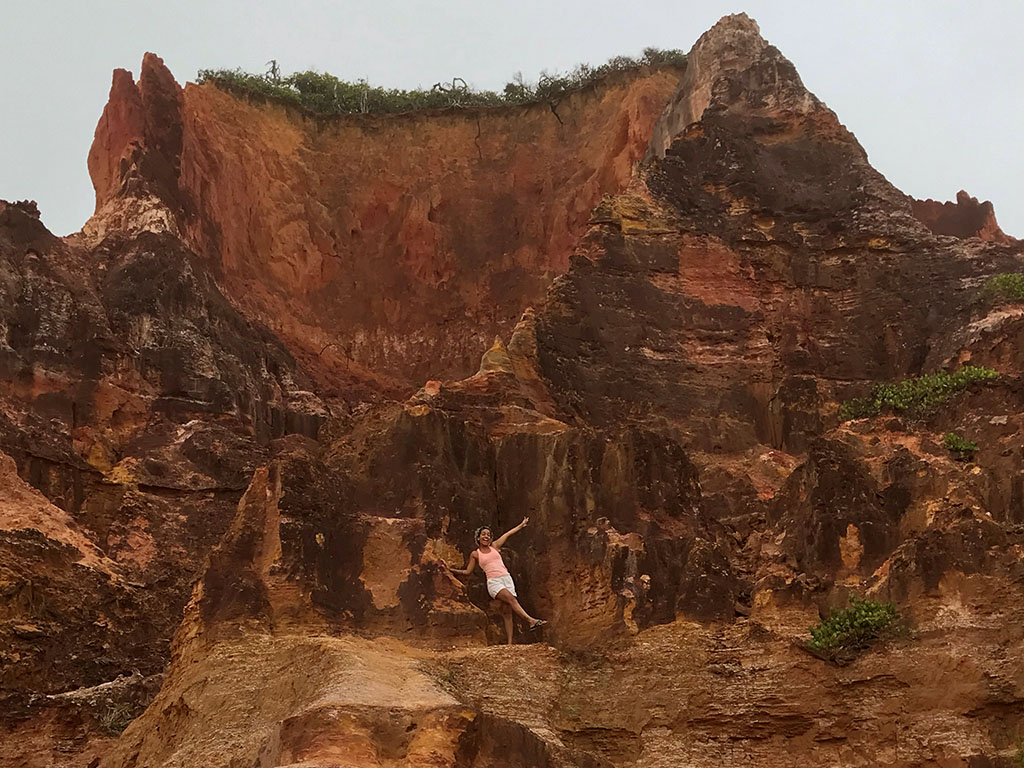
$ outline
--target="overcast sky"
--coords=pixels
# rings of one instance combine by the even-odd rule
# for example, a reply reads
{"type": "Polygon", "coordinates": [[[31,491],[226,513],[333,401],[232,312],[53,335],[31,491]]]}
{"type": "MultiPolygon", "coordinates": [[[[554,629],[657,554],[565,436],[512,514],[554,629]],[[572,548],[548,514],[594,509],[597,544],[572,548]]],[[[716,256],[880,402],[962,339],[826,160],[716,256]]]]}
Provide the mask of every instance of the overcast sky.
{"type": "Polygon", "coordinates": [[[93,210],[93,193],[86,169],[87,151],[109,90],[112,68],[123,67],[137,74],[143,52],[152,50],[163,58],[180,83],[194,79],[199,68],[241,68],[262,73],[268,60],[277,59],[284,73],[314,68],[350,80],[365,78],[373,84],[409,88],[459,76],[478,88],[499,89],[517,70],[534,81],[541,69],[567,71],[580,62],[599,64],[616,54],[638,55],[645,46],[686,49],[724,14],[745,11],[760,23],[762,35],[794,62],[807,87],[834,109],[866,149],[874,166],[899,188],[917,197],[951,200],[959,189],[992,201],[1004,232],[1024,238],[1024,49],[1019,36],[1024,24],[1024,3],[1017,0],[863,0],[783,0],[638,2],[497,0],[421,1],[294,0],[273,2],[215,0],[148,3],[107,0],[4,2],[0,39],[0,198],[38,200],[44,222],[58,235],[78,230],[93,210]]]}

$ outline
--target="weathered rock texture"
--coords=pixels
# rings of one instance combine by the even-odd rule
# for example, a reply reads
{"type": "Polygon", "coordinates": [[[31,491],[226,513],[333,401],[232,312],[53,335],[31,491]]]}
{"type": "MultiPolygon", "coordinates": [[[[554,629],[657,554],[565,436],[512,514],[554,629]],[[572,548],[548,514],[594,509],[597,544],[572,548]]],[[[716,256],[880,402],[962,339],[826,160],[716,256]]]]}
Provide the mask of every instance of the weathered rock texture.
{"type": "Polygon", "coordinates": [[[241,103],[211,88],[178,88],[151,56],[138,88],[119,74],[96,143],[136,158],[123,165],[92,158],[100,211],[80,237],[60,242],[41,229],[29,205],[0,208],[8,358],[0,471],[21,476],[0,514],[11,566],[0,572],[11,683],[4,745],[13,764],[53,765],[96,754],[103,766],[574,766],[1011,766],[1024,710],[1024,307],[992,304],[981,289],[990,275],[1024,269],[1024,246],[971,231],[948,237],[869,165],[861,147],[745,15],[726,17],[696,43],[673,95],[665,71],[610,82],[551,108],[317,122],[274,106],[241,103]],[[917,420],[889,415],[840,423],[838,403],[881,382],[969,363],[1002,372],[917,420]],[[551,622],[510,648],[480,579],[455,580],[438,561],[463,563],[478,524],[504,529],[531,518],[502,551],[526,608],[551,622]],[[804,650],[808,626],[853,594],[896,601],[907,635],[837,667],[804,650]],[[390,273],[360,305],[339,315],[343,281],[327,254],[342,241],[362,295],[357,230],[390,273]],[[149,173],[146,158],[175,145],[168,123],[140,120],[135,104],[181,118],[181,158],[149,173]],[[132,716],[164,672],[160,693],[114,744],[103,734],[114,702],[132,716]],[[949,430],[980,443],[973,461],[958,461],[940,443],[949,430]],[[514,262],[528,277],[494,293],[494,276],[514,262]],[[380,397],[432,372],[439,376],[396,402],[380,397]],[[481,141],[478,155],[449,139],[469,131],[481,141]],[[473,261],[491,236],[504,256],[473,261]],[[371,174],[354,159],[363,150],[385,171],[371,174]],[[545,177],[534,199],[517,180],[545,177]],[[163,648],[195,581],[168,653],[163,648]],[[536,143],[528,155],[513,147],[527,135],[536,143]],[[465,377],[473,345],[480,370],[465,377]],[[71,632],[98,640],[78,649],[71,632]],[[482,337],[504,331],[485,353],[482,337]],[[340,344],[337,359],[316,346],[340,344]]]}
{"type": "Polygon", "coordinates": [[[335,376],[368,378],[401,391],[432,376],[465,376],[496,332],[507,333],[525,307],[541,298],[552,277],[565,269],[570,252],[601,195],[622,190],[647,147],[655,120],[677,82],[678,72],[669,69],[616,78],[552,104],[499,109],[453,110],[438,114],[312,118],[286,107],[243,103],[210,85],[179,88],[158,58],[147,53],[137,87],[118,69],[89,159],[97,196],[97,215],[88,230],[119,224],[126,197],[132,210],[156,196],[172,210],[167,227],[182,230],[193,248],[209,257],[230,296],[273,329],[298,356],[313,356],[335,376]]]}
{"type": "Polygon", "coordinates": [[[986,241],[1004,243],[1014,240],[1001,231],[997,224],[992,203],[988,201],[982,203],[962,190],[957,195],[956,202],[939,202],[931,200],[912,200],[913,213],[935,234],[954,236],[960,238],[978,238],[986,241]]]}
{"type": "MultiPolygon", "coordinates": [[[[163,672],[168,656],[168,644],[205,554],[222,536],[256,467],[264,462],[269,441],[288,432],[315,434],[326,413],[318,398],[306,389],[290,355],[272,335],[249,322],[227,303],[202,265],[177,239],[166,233],[112,233],[92,247],[55,238],[43,228],[32,205],[0,203],[0,437],[6,493],[14,494],[4,506],[4,555],[0,569],[4,622],[0,629],[3,662],[1,703],[6,727],[42,706],[78,709],[81,699],[47,699],[70,689],[87,689],[133,673],[145,679],[163,672]],[[18,489],[12,468],[52,506],[42,507],[18,489]]],[[[88,725],[133,702],[103,700],[101,710],[84,716],[88,725]]]]}

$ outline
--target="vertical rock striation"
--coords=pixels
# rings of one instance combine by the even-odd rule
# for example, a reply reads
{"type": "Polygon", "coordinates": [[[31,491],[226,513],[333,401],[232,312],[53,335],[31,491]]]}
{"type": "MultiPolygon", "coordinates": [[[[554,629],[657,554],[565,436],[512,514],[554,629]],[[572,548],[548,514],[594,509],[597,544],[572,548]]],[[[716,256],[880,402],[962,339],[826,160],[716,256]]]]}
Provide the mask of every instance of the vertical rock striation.
{"type": "Polygon", "coordinates": [[[613,78],[551,104],[393,116],[358,115],[316,119],[288,107],[244,103],[210,85],[185,87],[184,96],[158,58],[147,53],[138,88],[119,70],[89,160],[97,191],[97,214],[86,231],[103,228],[105,201],[141,186],[164,201],[192,247],[214,265],[230,297],[251,316],[275,329],[297,356],[346,379],[353,376],[406,393],[431,375],[467,375],[486,342],[497,332],[507,333],[524,308],[541,297],[550,279],[565,269],[568,254],[601,195],[622,190],[647,147],[653,124],[679,74],[669,68],[613,78]]]}

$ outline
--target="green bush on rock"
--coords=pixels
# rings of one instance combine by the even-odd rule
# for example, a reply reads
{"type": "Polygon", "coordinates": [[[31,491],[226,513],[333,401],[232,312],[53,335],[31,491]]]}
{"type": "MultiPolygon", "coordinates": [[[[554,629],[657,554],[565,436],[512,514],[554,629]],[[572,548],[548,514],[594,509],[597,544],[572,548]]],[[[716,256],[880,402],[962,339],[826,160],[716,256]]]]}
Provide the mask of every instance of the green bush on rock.
{"type": "Polygon", "coordinates": [[[882,603],[869,599],[860,599],[851,595],[848,607],[834,612],[815,627],[809,628],[811,639],[805,646],[817,655],[835,662],[847,661],[858,653],[864,651],[876,642],[896,636],[901,628],[900,617],[893,603],[882,603]]]}
{"type": "Polygon", "coordinates": [[[253,74],[237,69],[200,69],[197,79],[199,84],[210,83],[232,94],[255,97],[291,104],[319,115],[333,115],[363,113],[397,113],[425,109],[441,109],[454,107],[497,106],[556,101],[568,93],[596,83],[615,73],[633,71],[646,67],[655,69],[683,67],[686,58],[683,51],[646,48],[640,58],[618,56],[599,66],[579,65],[566,75],[542,73],[536,84],[527,83],[519,73],[500,92],[473,90],[459,77],[447,83],[437,83],[429,90],[392,89],[369,85],[364,79],[354,82],[345,81],[327,73],[308,71],[281,77],[275,61],[266,75],[253,74]]]}
{"type": "Polygon", "coordinates": [[[970,460],[979,447],[977,443],[961,437],[953,432],[949,432],[944,437],[943,443],[948,450],[957,458],[964,461],[970,460]]]}
{"type": "Polygon", "coordinates": [[[1018,273],[1005,273],[992,276],[985,284],[985,292],[999,300],[1013,302],[1024,302],[1024,274],[1018,273]]]}
{"type": "Polygon", "coordinates": [[[875,385],[870,396],[852,399],[840,405],[840,416],[844,421],[876,415],[887,409],[894,412],[921,415],[929,412],[975,382],[998,379],[1000,375],[997,371],[979,366],[966,366],[952,373],[944,372],[928,374],[898,382],[875,385]]]}

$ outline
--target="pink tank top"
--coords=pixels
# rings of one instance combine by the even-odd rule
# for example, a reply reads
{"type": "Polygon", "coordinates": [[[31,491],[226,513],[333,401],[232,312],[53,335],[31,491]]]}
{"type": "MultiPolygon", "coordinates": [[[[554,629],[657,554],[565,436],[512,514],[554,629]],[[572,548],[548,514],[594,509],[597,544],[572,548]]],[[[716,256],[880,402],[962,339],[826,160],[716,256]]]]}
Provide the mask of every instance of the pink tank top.
{"type": "Polygon", "coordinates": [[[489,547],[487,553],[480,549],[477,550],[478,558],[479,563],[485,574],[488,579],[509,575],[507,568],[505,567],[499,551],[493,547],[489,547]]]}

